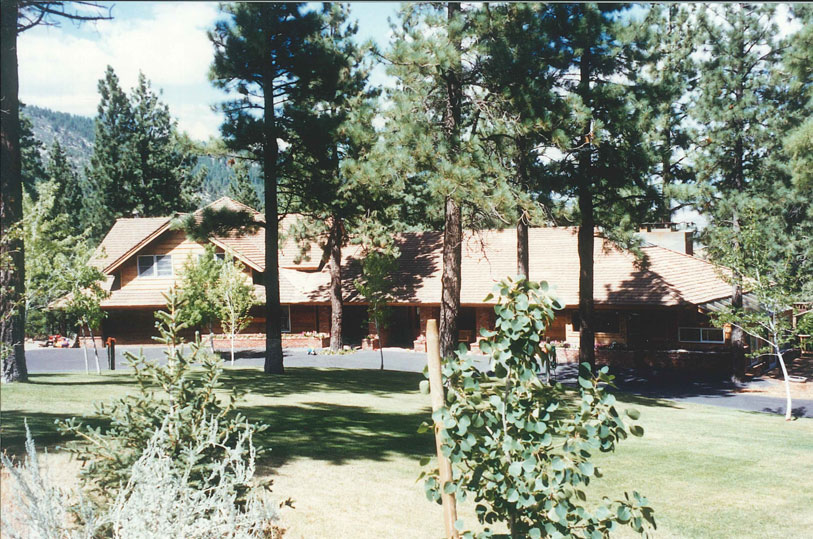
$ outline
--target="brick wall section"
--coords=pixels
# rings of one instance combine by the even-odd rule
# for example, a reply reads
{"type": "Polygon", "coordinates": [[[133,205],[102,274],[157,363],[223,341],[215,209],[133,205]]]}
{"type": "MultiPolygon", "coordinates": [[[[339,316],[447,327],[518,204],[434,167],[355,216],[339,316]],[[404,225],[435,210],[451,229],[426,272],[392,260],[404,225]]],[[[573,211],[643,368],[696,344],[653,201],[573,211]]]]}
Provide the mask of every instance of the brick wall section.
{"type": "Polygon", "coordinates": [[[317,330],[317,318],[316,311],[317,307],[304,305],[290,305],[291,333],[299,333],[317,330]]]}
{"type": "MultiPolygon", "coordinates": [[[[283,348],[323,348],[329,346],[329,338],[319,338],[311,336],[306,336],[299,333],[295,334],[282,334],[282,344],[283,348]]],[[[255,348],[263,349],[265,346],[265,336],[262,334],[243,334],[237,336],[235,340],[235,348],[255,348]]],[[[230,342],[228,338],[224,336],[217,336],[213,339],[216,350],[228,350],[230,347],[230,342]]]]}
{"type": "Polygon", "coordinates": [[[420,334],[425,336],[427,322],[429,319],[433,319],[437,320],[439,325],[440,313],[440,306],[421,306],[419,314],[420,318],[420,334]]]}
{"type": "Polygon", "coordinates": [[[476,323],[475,340],[478,341],[480,340],[481,329],[492,330],[494,329],[496,318],[493,307],[489,306],[490,307],[480,307],[476,309],[476,323]]]}
{"type": "Polygon", "coordinates": [[[329,306],[318,306],[318,331],[322,333],[330,333],[331,309],[329,306]]]}
{"type": "Polygon", "coordinates": [[[93,339],[89,336],[84,337],[78,336],[78,343],[79,347],[86,347],[90,349],[94,347],[93,341],[96,340],[96,346],[99,350],[105,347],[102,337],[98,335],[94,335],[93,339]]]}
{"type": "MultiPolygon", "coordinates": [[[[612,367],[635,369],[641,371],[652,371],[669,375],[677,374],[691,378],[710,378],[727,376],[731,374],[732,359],[730,353],[717,351],[673,350],[596,350],[596,360],[598,365],[608,365],[612,367]]],[[[578,348],[564,348],[558,347],[557,352],[557,363],[574,363],[578,361],[578,348]]]]}

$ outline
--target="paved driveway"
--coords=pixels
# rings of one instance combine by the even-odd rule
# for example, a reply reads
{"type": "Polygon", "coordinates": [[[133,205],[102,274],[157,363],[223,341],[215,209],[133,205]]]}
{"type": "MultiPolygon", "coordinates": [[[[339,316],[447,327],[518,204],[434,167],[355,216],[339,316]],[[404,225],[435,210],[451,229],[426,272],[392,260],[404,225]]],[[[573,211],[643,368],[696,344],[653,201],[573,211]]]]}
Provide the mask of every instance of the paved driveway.
{"type": "MultiPolygon", "coordinates": [[[[616,382],[621,391],[648,397],[725,407],[749,411],[784,414],[785,399],[738,392],[739,387],[729,381],[707,382],[683,382],[664,380],[656,382],[642,378],[633,371],[618,371],[616,382]]],[[[285,349],[285,366],[292,367],[379,369],[380,357],[378,351],[357,351],[349,354],[333,355],[308,355],[307,349],[285,349]]],[[[61,372],[84,372],[84,354],[82,349],[33,349],[26,351],[28,370],[32,373],[61,372]]],[[[397,349],[384,351],[384,367],[388,370],[411,372],[422,372],[426,362],[425,354],[397,349]]],[[[118,369],[127,369],[123,356],[125,351],[137,354],[142,351],[148,359],[164,360],[163,346],[118,346],[116,362],[118,369]]],[[[795,416],[813,418],[813,400],[793,399],[793,412],[795,416]]],[[[573,364],[560,366],[556,374],[557,379],[567,384],[576,382],[577,367],[573,364]]],[[[263,367],[263,358],[249,352],[242,352],[236,362],[240,366],[263,367]]],[[[103,370],[107,370],[107,349],[99,349],[99,358],[103,370]]],[[[91,371],[96,368],[92,349],[87,353],[91,371]]]]}

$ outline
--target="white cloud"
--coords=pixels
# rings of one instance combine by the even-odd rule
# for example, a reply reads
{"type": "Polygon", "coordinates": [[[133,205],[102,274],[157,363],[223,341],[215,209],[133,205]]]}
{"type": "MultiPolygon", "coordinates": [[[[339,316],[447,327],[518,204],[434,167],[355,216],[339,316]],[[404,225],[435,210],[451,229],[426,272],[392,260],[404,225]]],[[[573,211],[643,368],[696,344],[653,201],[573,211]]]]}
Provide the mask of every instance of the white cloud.
{"type": "Polygon", "coordinates": [[[37,27],[22,34],[19,40],[20,95],[23,102],[81,115],[94,116],[98,102],[97,84],[107,65],[112,65],[126,90],[136,83],[139,71],[143,71],[156,90],[164,90],[162,100],[168,104],[173,115],[178,118],[180,128],[196,138],[205,138],[216,133],[221,118],[209,109],[210,104],[220,99],[219,93],[208,84],[207,73],[212,57],[212,46],[206,35],[206,30],[212,27],[218,15],[216,4],[206,3],[167,3],[150,5],[142,17],[119,18],[81,27],[78,31],[67,27],[37,27]]]}

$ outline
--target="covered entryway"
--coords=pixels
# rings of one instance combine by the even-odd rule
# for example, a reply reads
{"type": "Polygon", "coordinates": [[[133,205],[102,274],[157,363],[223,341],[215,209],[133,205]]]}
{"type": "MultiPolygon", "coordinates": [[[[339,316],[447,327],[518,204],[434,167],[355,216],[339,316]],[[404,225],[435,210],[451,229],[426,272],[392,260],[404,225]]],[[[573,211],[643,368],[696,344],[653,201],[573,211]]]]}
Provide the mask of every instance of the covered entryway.
{"type": "Polygon", "coordinates": [[[381,331],[384,336],[383,345],[393,347],[412,348],[414,341],[420,333],[420,323],[417,306],[391,306],[387,328],[381,331]]]}

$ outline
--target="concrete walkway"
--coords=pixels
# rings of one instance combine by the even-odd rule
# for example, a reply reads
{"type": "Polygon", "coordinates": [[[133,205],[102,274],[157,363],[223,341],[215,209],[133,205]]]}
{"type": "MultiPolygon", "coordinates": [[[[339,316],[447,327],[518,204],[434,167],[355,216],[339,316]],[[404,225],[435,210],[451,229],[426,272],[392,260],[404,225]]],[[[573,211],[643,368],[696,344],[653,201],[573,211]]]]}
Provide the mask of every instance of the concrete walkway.
{"type": "MultiPolygon", "coordinates": [[[[653,382],[632,371],[617,371],[616,384],[620,391],[653,398],[725,407],[747,411],[785,414],[785,399],[738,391],[744,388],[729,381],[705,382],[692,382],[664,380],[653,382]]],[[[378,369],[380,365],[380,356],[378,351],[357,351],[347,354],[308,355],[307,349],[285,349],[285,367],[347,368],[354,369],[378,369]]],[[[25,351],[29,373],[84,372],[84,354],[82,349],[33,349],[25,351]]],[[[384,349],[384,369],[408,372],[422,372],[426,362],[425,354],[399,349],[384,349]]],[[[123,355],[126,350],[137,355],[141,350],[147,358],[162,361],[164,348],[156,345],[142,347],[132,346],[118,346],[116,362],[118,370],[127,369],[123,355]]],[[[557,368],[556,378],[564,384],[576,384],[577,365],[567,364],[557,368]]],[[[242,351],[235,363],[242,367],[263,367],[263,360],[256,352],[242,351]]],[[[813,418],[813,400],[793,399],[793,416],[813,418]]],[[[107,370],[107,349],[99,349],[99,357],[102,370],[107,370]]],[[[95,362],[92,348],[87,353],[91,372],[95,371],[95,362]]],[[[768,382],[757,380],[750,384],[759,384],[768,382]]]]}

